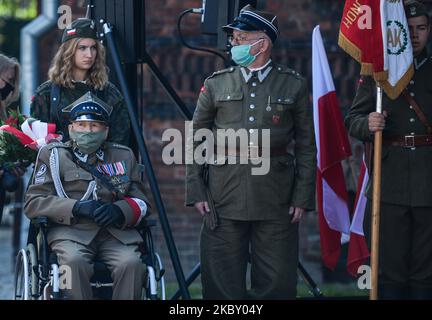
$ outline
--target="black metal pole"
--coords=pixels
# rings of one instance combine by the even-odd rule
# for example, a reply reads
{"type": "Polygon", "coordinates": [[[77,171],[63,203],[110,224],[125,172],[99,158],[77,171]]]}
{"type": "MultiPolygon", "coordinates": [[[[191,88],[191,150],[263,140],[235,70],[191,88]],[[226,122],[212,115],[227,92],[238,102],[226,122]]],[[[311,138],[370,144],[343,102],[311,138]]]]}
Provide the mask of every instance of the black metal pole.
{"type": "Polygon", "coordinates": [[[185,119],[191,120],[193,116],[192,112],[189,110],[165,77],[154,62],[150,55],[146,51],[143,54],[143,59],[148,65],[153,74],[165,90],[169,97],[171,97],[175,104],[179,107],[180,111],[185,119]]]}
{"type": "MultiPolygon", "coordinates": [[[[200,273],[200,263],[198,263],[193,269],[186,279],[186,283],[188,287],[192,284],[199,275],[200,273]]],[[[181,294],[180,290],[177,290],[174,295],[169,299],[171,300],[175,300],[179,298],[181,294]]]]}
{"type": "Polygon", "coordinates": [[[160,193],[148,152],[143,136],[142,131],[135,116],[131,98],[124,74],[121,65],[117,47],[112,34],[112,27],[106,23],[103,26],[105,36],[107,40],[107,44],[111,54],[112,59],[125,100],[130,115],[132,128],[136,138],[140,154],[144,163],[151,190],[154,197],[157,209],[159,213],[159,217],[173,265],[181,293],[182,293],[183,299],[190,299],[190,295],[186,284],[183,271],[180,262],[177,250],[175,246],[166,213],[160,193]]]}
{"type": "Polygon", "coordinates": [[[323,297],[323,294],[317,285],[307,271],[299,261],[298,268],[302,276],[307,283],[312,293],[316,298],[323,297]]]}

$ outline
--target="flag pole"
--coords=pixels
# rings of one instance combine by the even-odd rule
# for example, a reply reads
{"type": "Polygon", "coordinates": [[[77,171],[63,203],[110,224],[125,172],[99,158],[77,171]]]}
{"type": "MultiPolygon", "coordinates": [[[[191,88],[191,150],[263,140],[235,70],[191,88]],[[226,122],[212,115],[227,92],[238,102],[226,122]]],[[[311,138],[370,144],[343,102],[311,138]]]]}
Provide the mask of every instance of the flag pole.
{"type": "MultiPolygon", "coordinates": [[[[379,252],[379,235],[380,213],[381,183],[381,166],[382,144],[382,131],[375,131],[374,144],[374,153],[373,176],[373,188],[372,211],[372,218],[371,225],[372,229],[371,246],[371,283],[370,300],[378,300],[378,274],[379,252]]],[[[377,86],[376,112],[382,113],[382,89],[378,83],[377,86]]]]}

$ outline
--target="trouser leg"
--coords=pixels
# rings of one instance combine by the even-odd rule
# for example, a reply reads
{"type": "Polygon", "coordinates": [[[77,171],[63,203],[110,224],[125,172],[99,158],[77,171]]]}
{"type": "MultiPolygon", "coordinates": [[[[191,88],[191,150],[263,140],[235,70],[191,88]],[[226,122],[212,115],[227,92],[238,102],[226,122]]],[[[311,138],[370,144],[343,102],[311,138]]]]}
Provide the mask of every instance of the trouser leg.
{"type": "MultiPolygon", "coordinates": [[[[406,299],[408,290],[409,266],[411,248],[412,228],[412,221],[409,207],[398,206],[389,204],[381,203],[380,214],[379,247],[379,254],[378,283],[379,281],[378,294],[380,299],[406,299]]],[[[364,223],[364,231],[370,249],[371,239],[371,202],[369,199],[366,209],[364,223]]]]}
{"type": "Polygon", "coordinates": [[[98,239],[99,249],[98,258],[105,263],[111,272],[111,274],[113,281],[113,300],[137,300],[141,298],[144,280],[145,267],[140,258],[141,254],[136,244],[130,245],[125,245],[111,235],[106,232],[98,239]]]}
{"type": "Polygon", "coordinates": [[[252,223],[251,242],[251,286],[250,297],[256,299],[295,299],[296,295],[298,256],[298,223],[293,224],[287,219],[285,220],[257,221],[252,223]]]}
{"type": "Polygon", "coordinates": [[[432,208],[428,207],[420,207],[418,208],[411,208],[412,219],[413,221],[412,244],[409,281],[411,296],[412,299],[432,299],[432,208]]]}
{"type": "Polygon", "coordinates": [[[213,231],[203,225],[201,232],[200,250],[201,270],[201,277],[204,299],[246,299],[246,274],[249,251],[249,222],[224,219],[220,219],[218,227],[213,231]]]}
{"type": "MultiPolygon", "coordinates": [[[[68,240],[58,240],[51,243],[51,248],[57,255],[59,265],[66,266],[65,270],[70,271],[71,279],[70,289],[65,290],[66,299],[77,300],[87,300],[92,299],[92,291],[90,283],[90,279],[93,274],[93,262],[95,253],[92,247],[68,240]]],[[[63,278],[70,279],[67,275],[63,278]]]]}

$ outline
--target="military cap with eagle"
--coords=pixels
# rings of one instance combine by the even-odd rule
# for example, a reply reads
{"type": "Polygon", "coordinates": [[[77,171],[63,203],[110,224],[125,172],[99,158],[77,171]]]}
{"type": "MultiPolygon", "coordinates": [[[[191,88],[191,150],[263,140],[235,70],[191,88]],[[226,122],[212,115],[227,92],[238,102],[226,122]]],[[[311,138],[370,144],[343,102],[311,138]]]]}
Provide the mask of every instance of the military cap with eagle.
{"type": "Polygon", "coordinates": [[[109,105],[100,99],[95,95],[89,91],[84,95],[80,98],[68,106],[62,109],[62,112],[68,113],[68,117],[71,122],[76,121],[94,121],[103,122],[107,124],[109,122],[109,118],[112,112],[113,107],[109,105]]]}
{"type": "Polygon", "coordinates": [[[228,33],[232,33],[232,30],[249,31],[249,32],[256,31],[262,31],[266,33],[274,44],[279,34],[279,30],[278,25],[277,16],[267,12],[255,10],[251,5],[246,5],[240,12],[239,16],[235,18],[233,23],[227,25],[222,27],[223,30],[228,33]]]}

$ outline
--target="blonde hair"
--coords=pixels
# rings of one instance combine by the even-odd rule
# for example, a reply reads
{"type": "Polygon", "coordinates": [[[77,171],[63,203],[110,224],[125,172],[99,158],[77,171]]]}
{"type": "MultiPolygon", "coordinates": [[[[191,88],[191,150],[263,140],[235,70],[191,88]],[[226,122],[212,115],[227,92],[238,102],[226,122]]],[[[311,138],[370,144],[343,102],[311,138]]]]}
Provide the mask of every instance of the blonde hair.
{"type": "MultiPolygon", "coordinates": [[[[49,79],[56,85],[68,88],[74,88],[73,79],[74,58],[79,43],[82,38],[73,38],[60,46],[53,60],[50,68],[48,74],[49,79]]],[[[87,84],[88,84],[95,89],[102,90],[107,85],[108,79],[108,69],[105,62],[105,55],[106,57],[105,49],[99,41],[95,41],[97,53],[95,61],[88,73],[87,84]]]]}
{"type": "Polygon", "coordinates": [[[5,120],[7,117],[7,107],[12,103],[18,100],[20,92],[19,93],[20,73],[20,67],[19,63],[16,58],[6,56],[0,53],[0,77],[9,69],[13,68],[15,72],[15,76],[14,83],[11,84],[15,87],[11,95],[10,94],[6,100],[0,102],[0,119],[5,120]]]}

